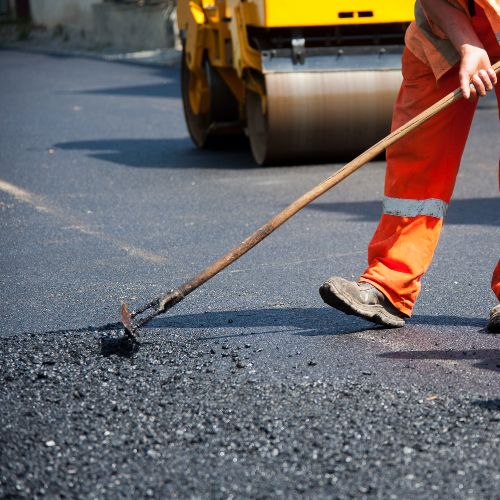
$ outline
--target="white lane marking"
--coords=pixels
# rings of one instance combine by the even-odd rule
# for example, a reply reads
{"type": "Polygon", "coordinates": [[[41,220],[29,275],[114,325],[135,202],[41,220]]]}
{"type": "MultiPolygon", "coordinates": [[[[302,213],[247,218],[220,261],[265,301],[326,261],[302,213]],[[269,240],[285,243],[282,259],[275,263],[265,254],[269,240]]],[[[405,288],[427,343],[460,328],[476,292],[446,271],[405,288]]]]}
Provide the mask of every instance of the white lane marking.
{"type": "Polygon", "coordinates": [[[92,236],[104,241],[134,257],[140,258],[146,261],[157,263],[162,263],[166,261],[165,257],[135,246],[106,234],[93,228],[89,225],[70,215],[60,208],[52,204],[48,204],[46,200],[41,196],[30,192],[22,188],[1,179],[0,180],[0,190],[10,195],[19,201],[30,205],[40,212],[51,215],[63,222],[71,229],[86,235],[92,236]]]}
{"type": "Polygon", "coordinates": [[[1,190],[9,194],[18,200],[27,203],[33,204],[33,199],[31,193],[27,192],[27,191],[12,184],[7,182],[0,179],[0,190],[1,190]]]}

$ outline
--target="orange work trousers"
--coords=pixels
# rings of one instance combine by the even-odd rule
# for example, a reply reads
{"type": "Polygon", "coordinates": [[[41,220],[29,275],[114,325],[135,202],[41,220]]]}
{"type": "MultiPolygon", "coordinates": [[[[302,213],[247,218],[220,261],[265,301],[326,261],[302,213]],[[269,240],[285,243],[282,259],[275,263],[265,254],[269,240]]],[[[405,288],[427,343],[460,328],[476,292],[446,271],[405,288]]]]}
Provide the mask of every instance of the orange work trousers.
{"type": "MultiPolygon", "coordinates": [[[[384,195],[384,210],[377,229],[368,247],[368,267],[360,278],[382,291],[398,310],[410,316],[420,290],[420,280],[430,265],[443,224],[443,219],[453,191],[461,159],[477,103],[477,99],[467,101],[463,99],[446,109],[387,150],[387,166],[384,195]]],[[[437,81],[430,68],[405,49],[402,62],[403,82],[394,107],[392,129],[394,130],[455,89],[459,85],[458,66],[453,68],[437,81]]],[[[477,6],[477,13],[472,19],[473,26],[488,52],[492,63],[500,60],[500,47],[483,11],[477,6]]],[[[500,259],[493,273],[492,289],[500,301],[500,259]]],[[[500,81],[495,88],[500,111],[500,81]]]]}

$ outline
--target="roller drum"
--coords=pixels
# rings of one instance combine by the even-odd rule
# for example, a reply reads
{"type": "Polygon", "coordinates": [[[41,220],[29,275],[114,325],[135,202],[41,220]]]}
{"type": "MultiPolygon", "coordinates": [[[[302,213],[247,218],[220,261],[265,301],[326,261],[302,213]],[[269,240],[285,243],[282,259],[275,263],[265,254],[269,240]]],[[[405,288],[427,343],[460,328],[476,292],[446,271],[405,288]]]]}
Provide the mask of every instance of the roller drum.
{"type": "Polygon", "coordinates": [[[358,71],[270,73],[264,75],[267,99],[267,108],[265,114],[258,94],[250,92],[247,97],[247,118],[248,132],[255,160],[260,164],[269,164],[327,159],[331,160],[337,157],[353,156],[366,149],[386,135],[390,130],[392,107],[402,80],[400,70],[373,71],[358,71]]]}

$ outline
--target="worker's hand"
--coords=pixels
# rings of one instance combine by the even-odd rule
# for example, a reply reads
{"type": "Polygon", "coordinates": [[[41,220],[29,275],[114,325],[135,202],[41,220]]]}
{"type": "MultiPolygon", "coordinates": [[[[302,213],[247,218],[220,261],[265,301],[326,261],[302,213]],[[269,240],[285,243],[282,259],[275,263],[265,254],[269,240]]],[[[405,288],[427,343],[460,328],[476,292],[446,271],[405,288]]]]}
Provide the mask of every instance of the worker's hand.
{"type": "Polygon", "coordinates": [[[479,95],[483,96],[486,95],[486,91],[491,91],[497,82],[497,77],[495,72],[492,68],[490,60],[487,53],[483,48],[468,44],[461,45],[461,61],[459,74],[461,91],[465,99],[479,95]]]}

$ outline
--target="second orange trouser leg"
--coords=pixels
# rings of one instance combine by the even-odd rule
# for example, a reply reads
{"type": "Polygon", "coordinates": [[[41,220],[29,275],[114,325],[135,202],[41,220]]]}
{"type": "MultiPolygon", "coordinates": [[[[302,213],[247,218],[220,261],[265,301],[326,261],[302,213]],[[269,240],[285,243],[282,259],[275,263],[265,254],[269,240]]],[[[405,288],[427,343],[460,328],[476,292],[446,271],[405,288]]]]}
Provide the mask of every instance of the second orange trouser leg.
{"type": "Polygon", "coordinates": [[[491,286],[493,291],[500,302],[500,258],[493,273],[493,274],[491,286]]]}
{"type": "MultiPolygon", "coordinates": [[[[500,302],[500,258],[494,270],[491,283],[491,287],[494,293],[500,302]]],[[[499,111],[499,121],[500,119],[500,83],[498,83],[495,88],[496,92],[497,99],[499,111]]],[[[499,191],[500,189],[500,158],[499,160],[499,191]]]]}

